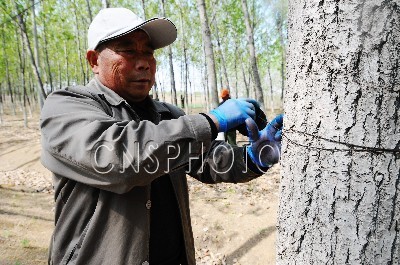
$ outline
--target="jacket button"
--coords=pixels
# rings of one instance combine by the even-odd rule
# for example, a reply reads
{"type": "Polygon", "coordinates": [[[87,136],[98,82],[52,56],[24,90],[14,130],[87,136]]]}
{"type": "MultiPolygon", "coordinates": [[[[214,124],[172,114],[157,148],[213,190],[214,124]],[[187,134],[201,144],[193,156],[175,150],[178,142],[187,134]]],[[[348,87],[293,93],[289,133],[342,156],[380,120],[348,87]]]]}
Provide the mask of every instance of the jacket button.
{"type": "Polygon", "coordinates": [[[149,209],[151,208],[151,200],[148,200],[146,204],[146,208],[149,209]]]}
{"type": "Polygon", "coordinates": [[[141,264],[144,265],[149,265],[149,262],[147,261],[145,261],[141,264]]]}

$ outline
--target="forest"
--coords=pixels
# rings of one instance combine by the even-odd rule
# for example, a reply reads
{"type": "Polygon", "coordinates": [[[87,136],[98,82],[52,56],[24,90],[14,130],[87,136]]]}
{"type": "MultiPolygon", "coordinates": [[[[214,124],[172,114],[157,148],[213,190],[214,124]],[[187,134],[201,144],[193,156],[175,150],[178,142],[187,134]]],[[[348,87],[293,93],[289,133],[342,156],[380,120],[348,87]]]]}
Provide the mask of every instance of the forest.
{"type": "Polygon", "coordinates": [[[275,114],[284,113],[280,161],[259,178],[241,184],[225,183],[206,185],[188,177],[196,257],[196,264],[385,264],[389,265],[400,264],[400,6],[398,0],[173,0],[126,1],[91,0],[0,0],[1,43],[0,96],[0,241],[0,264],[44,264],[47,257],[48,244],[54,225],[52,174],[40,164],[41,152],[39,122],[41,106],[50,92],[69,86],[86,84],[93,76],[85,58],[87,30],[91,20],[102,8],[119,6],[131,9],[144,18],[168,17],[176,24],[178,38],[172,45],[156,51],[157,65],[156,83],[150,92],[153,98],[175,104],[190,114],[212,109],[218,105],[222,88],[228,88],[233,98],[248,97],[256,99],[269,118],[275,114]]]}
{"type": "Polygon", "coordinates": [[[86,84],[92,77],[91,69],[86,61],[87,39],[87,30],[90,22],[100,9],[107,7],[124,7],[132,9],[142,18],[167,17],[177,26],[178,38],[170,47],[157,50],[157,77],[152,92],[154,98],[180,105],[189,113],[196,107],[203,106],[208,110],[219,103],[219,91],[223,88],[228,88],[231,92],[232,97],[254,97],[265,107],[270,109],[281,108],[285,83],[285,62],[287,38],[287,2],[283,0],[230,0],[226,1],[204,0],[180,0],[166,1],[162,0],[138,1],[101,1],[77,0],[71,1],[49,0],[27,0],[21,1],[2,0],[1,5],[1,60],[0,77],[1,113],[7,111],[14,114],[19,111],[24,113],[24,117],[39,109],[47,95],[53,91],[68,86],[78,84],[86,84]]]}

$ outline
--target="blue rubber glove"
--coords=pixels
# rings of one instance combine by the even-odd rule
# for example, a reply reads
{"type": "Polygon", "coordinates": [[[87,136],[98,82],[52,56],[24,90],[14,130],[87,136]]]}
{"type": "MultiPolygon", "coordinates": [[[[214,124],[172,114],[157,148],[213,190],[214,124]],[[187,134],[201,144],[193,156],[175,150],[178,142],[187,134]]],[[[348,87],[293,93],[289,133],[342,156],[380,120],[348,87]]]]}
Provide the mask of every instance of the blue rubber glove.
{"type": "Polygon", "coordinates": [[[257,101],[252,99],[229,99],[215,109],[209,112],[214,115],[217,120],[219,124],[219,132],[225,132],[232,128],[244,123],[247,118],[255,118],[255,108],[253,104],[258,105],[257,101]]]}
{"type": "Polygon", "coordinates": [[[282,133],[283,125],[283,119],[284,115],[280,114],[273,119],[262,131],[259,131],[257,126],[254,120],[250,119],[246,119],[245,123],[248,131],[248,136],[250,144],[246,149],[250,157],[255,164],[261,167],[270,167],[274,164],[278,162],[280,158],[281,144],[282,133]]]}

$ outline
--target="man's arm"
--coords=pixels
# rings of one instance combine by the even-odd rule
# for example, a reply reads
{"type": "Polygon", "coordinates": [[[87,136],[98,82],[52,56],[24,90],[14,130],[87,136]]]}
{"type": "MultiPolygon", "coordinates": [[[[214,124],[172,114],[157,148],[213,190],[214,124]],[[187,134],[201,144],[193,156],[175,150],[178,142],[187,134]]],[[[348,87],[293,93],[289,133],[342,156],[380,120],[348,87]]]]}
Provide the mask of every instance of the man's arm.
{"type": "Polygon", "coordinates": [[[101,103],[88,93],[65,90],[60,90],[49,96],[42,111],[41,119],[42,141],[42,162],[50,171],[82,183],[118,193],[124,193],[136,186],[149,185],[153,180],[169,171],[187,164],[189,153],[201,155],[202,150],[208,150],[211,143],[211,130],[207,119],[201,115],[187,115],[174,120],[161,121],[158,125],[147,121],[130,121],[113,118],[104,108],[101,103]],[[172,153],[170,146],[176,146],[180,153],[172,153]]]}
{"type": "Polygon", "coordinates": [[[252,162],[244,147],[232,146],[224,141],[214,141],[212,144],[210,149],[199,157],[192,156],[189,165],[187,166],[188,174],[202,182],[211,184],[224,182],[233,183],[238,183],[247,182],[262,175],[269,168],[259,167],[252,162]]]}
{"type": "Polygon", "coordinates": [[[230,182],[245,182],[259,176],[268,170],[271,166],[279,161],[280,157],[281,138],[283,127],[283,115],[277,115],[263,130],[259,131],[255,121],[249,118],[245,120],[248,131],[250,145],[243,147],[232,147],[222,141],[214,141],[209,151],[198,159],[192,159],[193,163],[189,165],[191,175],[201,181],[207,183],[230,182]]]}

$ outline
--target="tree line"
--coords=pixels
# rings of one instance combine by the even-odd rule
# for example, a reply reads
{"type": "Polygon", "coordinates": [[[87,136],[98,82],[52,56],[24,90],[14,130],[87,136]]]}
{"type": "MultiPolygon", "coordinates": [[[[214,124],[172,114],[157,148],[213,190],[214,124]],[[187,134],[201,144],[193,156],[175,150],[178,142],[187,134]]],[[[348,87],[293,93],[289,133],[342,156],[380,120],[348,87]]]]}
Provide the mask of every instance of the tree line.
{"type": "Polygon", "coordinates": [[[22,111],[26,120],[29,115],[41,106],[49,93],[67,86],[87,83],[92,77],[91,70],[85,59],[87,44],[87,30],[91,21],[100,9],[107,7],[127,7],[146,19],[157,16],[170,18],[178,29],[178,39],[168,47],[157,51],[156,56],[158,63],[157,81],[152,90],[152,97],[178,104],[179,95],[187,112],[191,112],[194,92],[201,93],[205,100],[204,108],[209,109],[217,106],[219,100],[218,93],[224,87],[230,89],[232,97],[252,97],[257,99],[264,108],[281,107],[284,87],[287,33],[287,0],[174,0],[170,1],[160,0],[139,1],[111,0],[92,1],[86,0],[63,1],[57,0],[5,0],[0,3],[1,46],[0,93],[0,123],[2,112],[7,111],[13,114],[22,111]]]}

